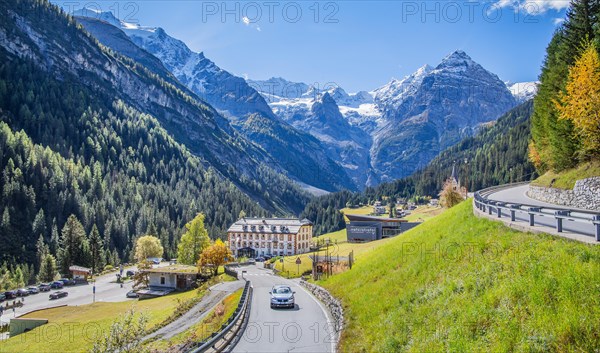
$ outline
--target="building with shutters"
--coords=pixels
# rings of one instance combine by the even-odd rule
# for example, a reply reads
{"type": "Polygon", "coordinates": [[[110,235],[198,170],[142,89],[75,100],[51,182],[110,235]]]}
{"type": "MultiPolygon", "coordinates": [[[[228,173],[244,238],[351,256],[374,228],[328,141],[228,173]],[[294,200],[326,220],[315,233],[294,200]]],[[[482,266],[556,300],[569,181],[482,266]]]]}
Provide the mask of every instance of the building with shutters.
{"type": "Polygon", "coordinates": [[[313,223],[306,219],[301,220],[292,218],[251,218],[245,217],[240,219],[230,226],[227,232],[228,236],[228,245],[232,252],[237,257],[249,257],[264,256],[293,255],[308,252],[313,234],[313,223]]]}

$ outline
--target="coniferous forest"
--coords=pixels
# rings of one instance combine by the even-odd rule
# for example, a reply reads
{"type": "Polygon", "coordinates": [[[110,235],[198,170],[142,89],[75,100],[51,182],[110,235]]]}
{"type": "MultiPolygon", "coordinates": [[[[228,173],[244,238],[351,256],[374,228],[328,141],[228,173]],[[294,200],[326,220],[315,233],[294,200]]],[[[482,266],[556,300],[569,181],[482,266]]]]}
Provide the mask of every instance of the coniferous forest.
{"type": "Polygon", "coordinates": [[[108,259],[128,259],[134,238],[149,231],[160,237],[166,249],[166,256],[173,256],[183,225],[201,211],[207,215],[209,233],[218,236],[235,218],[242,209],[249,214],[264,215],[265,211],[233,185],[219,177],[216,172],[201,165],[200,161],[169,136],[155,119],[129,108],[121,102],[104,102],[89,99],[92,94],[85,86],[59,84],[29,64],[6,61],[0,64],[0,101],[3,106],[0,127],[0,167],[2,171],[2,183],[0,252],[8,263],[34,263],[36,252],[35,244],[40,235],[55,253],[60,248],[62,231],[68,217],[73,214],[82,224],[87,235],[95,224],[103,238],[108,259]]]}

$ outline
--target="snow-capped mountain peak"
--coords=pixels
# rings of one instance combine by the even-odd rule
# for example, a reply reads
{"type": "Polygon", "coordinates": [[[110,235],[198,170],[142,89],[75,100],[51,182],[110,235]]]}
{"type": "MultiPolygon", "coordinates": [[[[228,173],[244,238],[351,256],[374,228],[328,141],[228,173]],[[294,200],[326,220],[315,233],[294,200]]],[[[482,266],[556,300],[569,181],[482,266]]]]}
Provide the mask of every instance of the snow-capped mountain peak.
{"type": "Polygon", "coordinates": [[[432,67],[426,64],[413,73],[400,80],[393,79],[387,84],[379,88],[374,91],[374,99],[380,106],[385,107],[397,108],[405,99],[405,98],[414,94],[421,84],[423,80],[429,73],[433,71],[432,67]]]}
{"type": "Polygon", "coordinates": [[[123,22],[115,17],[112,12],[103,12],[97,9],[89,8],[84,7],[84,8],[74,11],[71,15],[75,17],[83,17],[96,19],[104,21],[112,25],[117,27],[121,27],[124,22],[123,22]]]}
{"type": "Polygon", "coordinates": [[[538,89],[539,81],[533,81],[531,82],[518,82],[516,83],[506,82],[507,87],[518,102],[521,103],[529,100],[535,97],[538,89]]]}
{"type": "Polygon", "coordinates": [[[452,53],[444,58],[434,71],[459,72],[464,72],[470,69],[478,69],[482,67],[479,64],[472,60],[472,58],[463,51],[457,50],[452,53]]]}

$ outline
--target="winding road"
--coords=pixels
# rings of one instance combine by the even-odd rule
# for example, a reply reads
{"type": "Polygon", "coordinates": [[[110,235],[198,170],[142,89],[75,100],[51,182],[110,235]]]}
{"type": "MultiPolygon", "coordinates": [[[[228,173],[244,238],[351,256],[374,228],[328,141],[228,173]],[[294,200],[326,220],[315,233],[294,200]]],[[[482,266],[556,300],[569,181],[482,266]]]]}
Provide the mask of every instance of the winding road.
{"type": "Polygon", "coordinates": [[[271,271],[263,268],[262,262],[255,265],[244,266],[237,269],[241,279],[241,271],[247,271],[242,275],[250,281],[253,288],[253,294],[251,306],[250,320],[239,342],[233,350],[235,352],[316,352],[322,353],[334,351],[334,344],[330,319],[321,303],[300,285],[298,280],[289,280],[273,275],[271,271]],[[275,284],[288,284],[295,293],[295,309],[271,309],[269,292],[275,284]]]}
{"type": "MultiPolygon", "coordinates": [[[[530,198],[527,194],[529,186],[528,184],[501,189],[488,195],[488,199],[498,201],[509,203],[524,204],[541,207],[558,208],[562,208],[567,209],[567,207],[540,201],[530,198]]],[[[564,222],[563,227],[564,232],[568,232],[575,233],[591,237],[590,242],[595,238],[595,228],[593,224],[589,223],[570,222],[564,222]]],[[[545,217],[536,216],[535,220],[536,226],[541,226],[555,229],[556,225],[556,221],[554,217],[549,216],[545,217]]],[[[516,212],[516,219],[521,223],[528,224],[528,213],[516,212]]],[[[510,212],[506,210],[502,210],[502,218],[510,218],[510,212]]],[[[578,212],[572,212],[572,216],[577,216],[578,212]]]]}

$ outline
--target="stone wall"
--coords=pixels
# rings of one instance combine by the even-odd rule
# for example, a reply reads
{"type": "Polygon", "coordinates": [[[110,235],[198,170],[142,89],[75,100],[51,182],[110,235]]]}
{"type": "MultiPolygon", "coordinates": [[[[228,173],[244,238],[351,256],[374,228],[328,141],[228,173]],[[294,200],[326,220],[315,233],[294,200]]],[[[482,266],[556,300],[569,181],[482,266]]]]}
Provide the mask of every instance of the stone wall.
{"type": "Polygon", "coordinates": [[[577,181],[573,190],[568,190],[553,188],[549,188],[530,185],[529,187],[528,196],[536,200],[564,206],[600,212],[600,177],[594,177],[592,178],[584,179],[577,181]]]}
{"type": "Polygon", "coordinates": [[[333,322],[333,327],[335,335],[336,348],[344,325],[344,320],[343,309],[341,304],[339,300],[334,297],[325,289],[317,285],[301,280],[299,283],[309,291],[323,303],[331,315],[333,322]]]}

